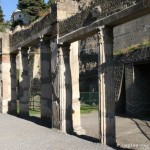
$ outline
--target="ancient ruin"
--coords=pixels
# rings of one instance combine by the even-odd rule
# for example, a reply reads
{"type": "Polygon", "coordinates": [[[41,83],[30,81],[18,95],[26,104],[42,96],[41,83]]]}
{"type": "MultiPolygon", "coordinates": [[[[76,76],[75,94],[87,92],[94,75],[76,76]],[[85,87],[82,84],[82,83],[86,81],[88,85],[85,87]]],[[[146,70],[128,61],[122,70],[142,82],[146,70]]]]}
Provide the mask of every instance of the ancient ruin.
{"type": "MultiPolygon", "coordinates": [[[[40,77],[41,86],[40,90],[41,94],[41,118],[50,120],[50,127],[56,128],[64,132],[81,134],[85,133],[81,126],[80,115],[79,86],[79,68],[78,53],[79,41],[83,39],[94,35],[97,41],[98,59],[98,78],[99,100],[99,136],[102,143],[111,146],[116,145],[115,120],[115,98],[119,96],[120,83],[122,76],[122,72],[117,80],[119,83],[114,87],[114,81],[113,43],[114,39],[113,34],[113,29],[117,26],[146,15],[150,13],[150,0],[102,0],[86,1],[87,3],[70,0],[60,0],[51,6],[51,12],[44,17],[23,29],[10,34],[1,34],[0,36],[2,48],[1,55],[1,92],[0,111],[3,113],[17,114],[17,99],[16,66],[16,59],[19,54],[20,68],[21,72],[19,75],[19,115],[25,117],[29,115],[29,85],[30,79],[28,63],[29,63],[28,51],[38,54],[40,61],[41,79],[40,77]],[[114,88],[115,90],[115,97],[114,94],[114,88]]],[[[130,56],[120,56],[120,61],[133,62],[146,60],[149,55],[149,49],[132,52],[130,56]],[[134,57],[138,52],[140,57],[134,57]]],[[[132,72],[133,66],[131,62],[126,69],[132,72]]],[[[36,74],[34,78],[38,78],[36,74]]]]}

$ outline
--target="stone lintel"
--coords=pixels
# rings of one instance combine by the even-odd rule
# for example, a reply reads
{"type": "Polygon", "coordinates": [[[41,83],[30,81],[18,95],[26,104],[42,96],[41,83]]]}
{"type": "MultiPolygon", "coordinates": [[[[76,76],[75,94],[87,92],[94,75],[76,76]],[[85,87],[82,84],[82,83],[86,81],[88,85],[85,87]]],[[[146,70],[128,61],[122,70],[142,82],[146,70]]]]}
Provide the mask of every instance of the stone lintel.
{"type": "Polygon", "coordinates": [[[118,12],[118,13],[113,14],[109,16],[98,20],[87,26],[83,27],[80,28],[76,30],[61,36],[58,40],[58,43],[68,42],[72,43],[72,42],[80,40],[85,38],[89,36],[91,36],[97,33],[97,29],[99,26],[106,25],[114,27],[125,23],[135,19],[141,17],[150,13],[150,6],[143,6],[143,2],[141,2],[128,8],[118,12]]]}

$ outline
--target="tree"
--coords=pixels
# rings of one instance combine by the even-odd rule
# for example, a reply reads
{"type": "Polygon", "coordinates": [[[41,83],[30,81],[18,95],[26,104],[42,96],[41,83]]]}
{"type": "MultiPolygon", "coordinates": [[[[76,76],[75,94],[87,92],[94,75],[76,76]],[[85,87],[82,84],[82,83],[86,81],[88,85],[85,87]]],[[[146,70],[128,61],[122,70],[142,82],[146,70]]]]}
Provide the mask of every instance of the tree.
{"type": "Polygon", "coordinates": [[[36,20],[36,19],[40,17],[40,12],[43,11],[47,11],[47,6],[44,2],[43,0],[18,0],[18,9],[19,9],[25,14],[29,16],[29,20],[32,22],[36,20]]]}
{"type": "Polygon", "coordinates": [[[54,0],[48,0],[48,3],[47,4],[49,8],[51,5],[52,4],[56,1],[54,0]]]}
{"type": "Polygon", "coordinates": [[[3,23],[4,22],[4,18],[3,11],[0,5],[0,23],[3,23]]]}

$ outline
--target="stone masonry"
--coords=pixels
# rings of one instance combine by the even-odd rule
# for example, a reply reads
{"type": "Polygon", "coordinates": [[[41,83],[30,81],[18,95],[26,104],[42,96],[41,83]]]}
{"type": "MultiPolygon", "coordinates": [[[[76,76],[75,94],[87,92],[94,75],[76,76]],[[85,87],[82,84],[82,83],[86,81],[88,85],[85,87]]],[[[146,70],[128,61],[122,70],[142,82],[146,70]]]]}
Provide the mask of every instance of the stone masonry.
{"type": "Polygon", "coordinates": [[[64,132],[71,133],[78,132],[82,134],[79,130],[83,131],[80,125],[80,119],[78,95],[79,90],[78,81],[78,72],[73,69],[78,69],[77,60],[77,53],[71,52],[77,50],[77,43],[73,43],[95,34],[99,37],[97,38],[98,50],[98,66],[99,80],[98,84],[100,96],[99,101],[99,136],[102,143],[111,146],[116,146],[115,121],[115,111],[114,107],[115,105],[113,85],[113,28],[121,24],[148,14],[150,13],[149,2],[144,0],[134,0],[130,1],[126,0],[113,0],[109,1],[101,0],[97,0],[91,1],[85,8],[78,10],[78,1],[68,0],[61,0],[53,5],[50,13],[23,30],[1,37],[4,44],[2,47],[2,67],[1,98],[2,96],[1,105],[1,111],[5,113],[9,112],[8,102],[11,102],[11,111],[10,112],[16,110],[15,93],[15,84],[13,84],[16,77],[15,72],[15,62],[9,54],[20,53],[20,71],[21,69],[19,88],[19,115],[25,117],[29,115],[29,67],[28,50],[36,44],[39,45],[39,41],[42,37],[44,39],[40,43],[41,65],[40,67],[41,71],[41,93],[42,107],[41,117],[50,119],[52,127],[56,128],[64,132]],[[73,58],[71,62],[69,58],[73,58]],[[10,67],[12,71],[10,75],[10,67]],[[73,68],[75,64],[77,67],[73,68]]]}

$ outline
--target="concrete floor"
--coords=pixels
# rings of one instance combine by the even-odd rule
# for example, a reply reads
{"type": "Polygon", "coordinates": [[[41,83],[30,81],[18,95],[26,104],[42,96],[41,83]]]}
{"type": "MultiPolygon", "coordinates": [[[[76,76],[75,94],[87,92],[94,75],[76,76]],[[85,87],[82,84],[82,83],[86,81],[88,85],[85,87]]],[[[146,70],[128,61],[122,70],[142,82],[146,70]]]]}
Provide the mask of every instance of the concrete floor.
{"type": "MultiPolygon", "coordinates": [[[[124,117],[116,116],[116,132],[117,142],[118,146],[120,146],[124,148],[133,149],[150,150],[150,119],[144,120],[128,118],[124,117]]],[[[89,136],[96,138],[98,138],[98,113],[96,112],[91,112],[93,113],[86,114],[82,114],[81,120],[83,128],[86,130],[86,134],[89,136]]]]}

